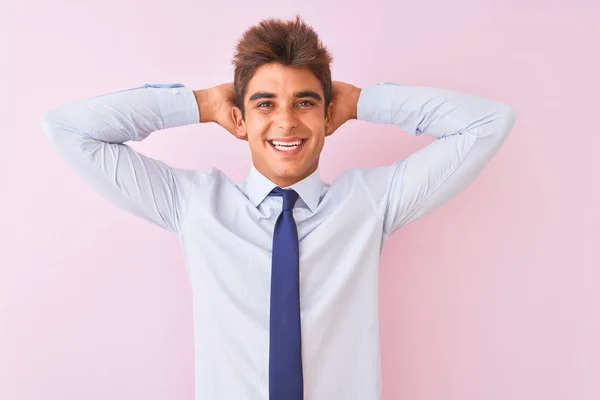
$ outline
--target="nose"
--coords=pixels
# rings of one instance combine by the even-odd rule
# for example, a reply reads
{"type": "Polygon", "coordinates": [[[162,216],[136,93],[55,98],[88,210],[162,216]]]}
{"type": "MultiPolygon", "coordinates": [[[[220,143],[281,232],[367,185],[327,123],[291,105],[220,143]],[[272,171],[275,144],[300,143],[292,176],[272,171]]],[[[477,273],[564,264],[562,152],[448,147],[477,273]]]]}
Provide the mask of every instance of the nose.
{"type": "Polygon", "coordinates": [[[285,109],[279,112],[277,123],[279,128],[286,132],[290,131],[294,128],[298,126],[297,116],[294,110],[285,109]]]}

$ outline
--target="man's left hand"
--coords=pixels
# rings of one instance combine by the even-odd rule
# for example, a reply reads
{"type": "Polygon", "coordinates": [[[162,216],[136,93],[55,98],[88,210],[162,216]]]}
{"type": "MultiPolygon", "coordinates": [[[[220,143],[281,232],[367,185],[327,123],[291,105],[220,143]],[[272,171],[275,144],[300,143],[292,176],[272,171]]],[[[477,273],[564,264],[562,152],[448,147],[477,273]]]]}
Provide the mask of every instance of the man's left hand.
{"type": "Polygon", "coordinates": [[[348,120],[357,118],[357,104],[362,89],[350,84],[339,81],[332,81],[331,102],[334,103],[334,107],[332,121],[332,130],[324,136],[328,136],[330,135],[348,120]]]}

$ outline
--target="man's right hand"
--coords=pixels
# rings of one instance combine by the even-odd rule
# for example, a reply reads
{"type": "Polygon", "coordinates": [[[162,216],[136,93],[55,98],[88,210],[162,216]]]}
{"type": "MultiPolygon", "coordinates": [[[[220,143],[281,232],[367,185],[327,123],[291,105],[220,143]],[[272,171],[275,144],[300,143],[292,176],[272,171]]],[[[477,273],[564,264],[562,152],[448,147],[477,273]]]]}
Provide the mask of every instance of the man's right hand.
{"type": "Polygon", "coordinates": [[[208,89],[199,90],[193,91],[198,104],[201,123],[206,122],[216,122],[237,138],[243,140],[247,140],[247,136],[243,137],[238,136],[235,124],[232,115],[232,109],[236,106],[235,91],[234,84],[230,82],[218,85],[208,89]]]}

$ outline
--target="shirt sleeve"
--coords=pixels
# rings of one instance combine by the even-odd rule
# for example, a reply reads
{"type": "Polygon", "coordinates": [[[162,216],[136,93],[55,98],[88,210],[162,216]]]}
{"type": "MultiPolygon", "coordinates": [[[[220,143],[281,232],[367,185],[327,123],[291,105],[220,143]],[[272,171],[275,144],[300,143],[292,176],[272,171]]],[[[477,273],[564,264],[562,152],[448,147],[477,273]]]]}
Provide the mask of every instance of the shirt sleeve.
{"type": "Polygon", "coordinates": [[[391,82],[363,87],[357,106],[357,119],[379,123],[395,124],[415,137],[425,133],[437,138],[433,142],[406,158],[389,165],[366,170],[363,179],[369,191],[377,214],[383,219],[384,234],[388,235],[455,197],[473,181],[502,145],[515,123],[515,112],[511,107],[501,102],[473,95],[440,88],[407,85],[391,82]]]}
{"type": "Polygon", "coordinates": [[[199,122],[199,112],[193,91],[181,84],[146,84],[140,87],[122,90],[62,105],[45,112],[41,122],[42,129],[54,149],[92,188],[108,200],[123,209],[174,233],[179,230],[179,222],[192,186],[202,182],[207,178],[196,171],[174,168],[161,161],[145,156],[123,142],[141,141],[155,131],[199,122]]]}

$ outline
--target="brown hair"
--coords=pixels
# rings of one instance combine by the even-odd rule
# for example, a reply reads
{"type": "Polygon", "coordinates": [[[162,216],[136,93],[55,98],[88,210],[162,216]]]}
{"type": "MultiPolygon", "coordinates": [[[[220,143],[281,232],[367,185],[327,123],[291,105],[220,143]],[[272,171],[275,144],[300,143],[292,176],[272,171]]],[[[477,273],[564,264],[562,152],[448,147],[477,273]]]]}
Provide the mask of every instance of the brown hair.
{"type": "Polygon", "coordinates": [[[285,21],[273,18],[261,20],[259,24],[249,28],[238,42],[232,63],[235,67],[234,74],[234,83],[237,104],[241,111],[244,119],[244,106],[243,101],[249,81],[260,66],[271,63],[279,63],[283,65],[307,67],[312,71],[322,84],[325,104],[325,116],[329,105],[332,87],[330,64],[333,59],[314,30],[303,22],[298,14],[295,20],[285,21]]]}

